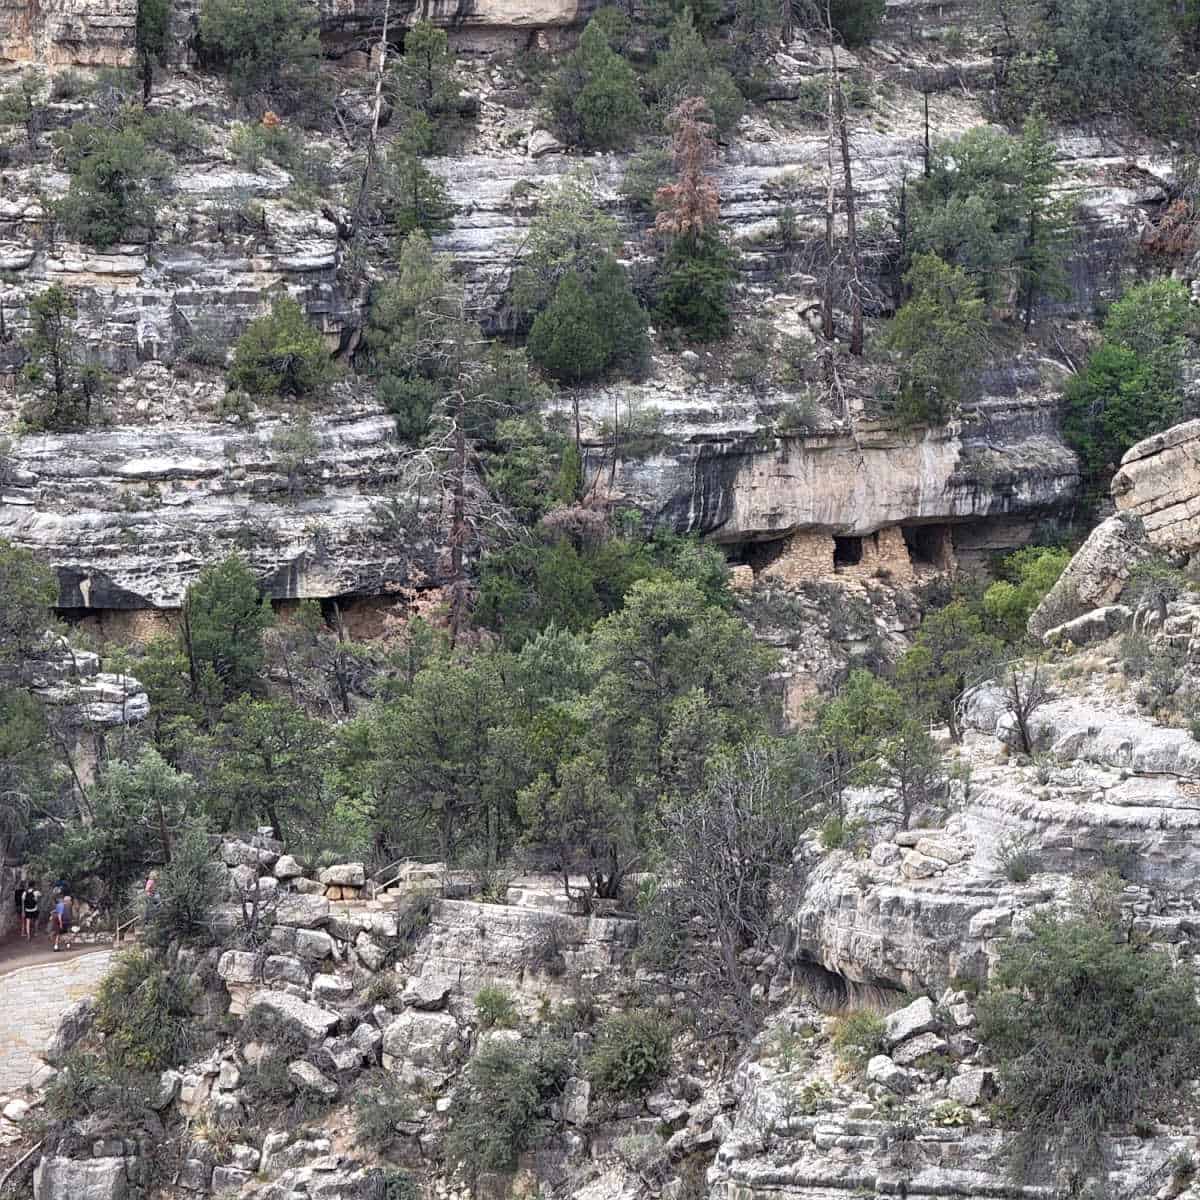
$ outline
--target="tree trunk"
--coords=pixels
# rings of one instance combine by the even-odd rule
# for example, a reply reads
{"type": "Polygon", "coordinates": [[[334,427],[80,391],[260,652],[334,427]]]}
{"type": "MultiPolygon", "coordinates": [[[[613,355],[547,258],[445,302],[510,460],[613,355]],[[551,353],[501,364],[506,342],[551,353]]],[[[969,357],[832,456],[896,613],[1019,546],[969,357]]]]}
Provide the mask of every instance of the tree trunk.
{"type": "Polygon", "coordinates": [[[451,548],[451,649],[455,646],[465,622],[465,606],[464,547],[466,532],[465,502],[466,448],[465,431],[463,425],[465,418],[465,401],[460,390],[456,417],[452,514],[450,538],[451,548]]]}
{"type": "Polygon", "coordinates": [[[368,140],[367,157],[360,183],[359,192],[353,212],[352,226],[356,235],[360,228],[371,181],[377,161],[377,142],[382,106],[382,93],[387,57],[387,39],[390,11],[390,0],[385,0],[381,36],[379,44],[379,62],[375,84],[375,91],[372,124],[368,140]]]}
{"type": "Polygon", "coordinates": [[[856,357],[862,357],[864,344],[861,259],[857,242],[856,221],[856,204],[851,165],[847,122],[836,53],[836,43],[830,26],[830,39],[832,87],[842,162],[844,199],[847,229],[847,245],[851,267],[850,289],[851,313],[851,332],[850,353],[856,357]]]}
{"type": "Polygon", "coordinates": [[[834,228],[835,206],[834,163],[834,103],[833,93],[834,83],[831,75],[827,107],[827,182],[825,220],[825,242],[826,266],[822,294],[822,335],[827,342],[833,342],[835,333],[834,312],[834,228]]]}

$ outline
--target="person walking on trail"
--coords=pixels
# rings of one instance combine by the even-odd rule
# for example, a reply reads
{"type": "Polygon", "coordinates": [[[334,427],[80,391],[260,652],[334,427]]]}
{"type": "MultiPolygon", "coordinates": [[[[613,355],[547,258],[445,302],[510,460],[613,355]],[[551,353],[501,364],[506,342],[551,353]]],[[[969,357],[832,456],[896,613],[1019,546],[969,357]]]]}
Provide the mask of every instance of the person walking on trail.
{"type": "Polygon", "coordinates": [[[30,882],[26,880],[20,895],[20,906],[23,932],[26,940],[31,941],[35,933],[39,913],[41,894],[30,882]]]}
{"type": "MultiPolygon", "coordinates": [[[[72,904],[71,897],[64,892],[55,905],[50,920],[50,928],[53,938],[53,950],[57,952],[60,948],[60,938],[69,937],[72,920],[72,904]]],[[[69,940],[64,948],[70,949],[69,940]]]]}

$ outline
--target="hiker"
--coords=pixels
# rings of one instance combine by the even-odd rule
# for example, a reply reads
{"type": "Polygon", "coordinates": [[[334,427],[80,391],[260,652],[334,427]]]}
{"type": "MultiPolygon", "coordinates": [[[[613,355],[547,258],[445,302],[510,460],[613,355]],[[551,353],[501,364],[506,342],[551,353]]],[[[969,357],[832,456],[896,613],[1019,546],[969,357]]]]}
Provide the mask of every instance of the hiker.
{"type": "MultiPolygon", "coordinates": [[[[64,893],[55,905],[50,920],[50,927],[53,938],[53,950],[57,952],[60,948],[60,938],[69,936],[72,920],[72,901],[70,895],[64,893]]],[[[69,940],[64,948],[71,949],[69,940]]]]}
{"type": "Polygon", "coordinates": [[[41,894],[30,881],[25,881],[20,896],[20,905],[22,921],[22,928],[27,941],[31,941],[35,933],[39,913],[41,894]]]}
{"type": "Polygon", "coordinates": [[[160,898],[158,894],[158,883],[159,873],[156,868],[150,872],[145,883],[144,894],[144,919],[149,920],[151,914],[160,902],[160,898]]]}

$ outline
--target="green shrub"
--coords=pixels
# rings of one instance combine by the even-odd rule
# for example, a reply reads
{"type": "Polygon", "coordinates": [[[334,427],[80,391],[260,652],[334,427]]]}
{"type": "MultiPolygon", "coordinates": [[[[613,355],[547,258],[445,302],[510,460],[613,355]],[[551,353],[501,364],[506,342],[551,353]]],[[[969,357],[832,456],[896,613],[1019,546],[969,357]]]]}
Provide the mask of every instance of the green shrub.
{"type": "Polygon", "coordinates": [[[303,195],[310,193],[317,195],[327,193],[335,177],[326,151],[315,147],[298,132],[276,122],[237,125],[230,143],[230,149],[239,165],[251,172],[259,170],[263,159],[272,162],[289,173],[294,187],[303,195]]]}
{"type": "Polygon", "coordinates": [[[102,1118],[110,1128],[141,1122],[155,1105],[160,1088],[158,1072],[141,1072],[122,1067],[107,1056],[88,1049],[76,1049],[68,1054],[54,1077],[45,1087],[43,1094],[46,1113],[55,1120],[72,1120],[94,1115],[102,1118]]]}
{"type": "Polygon", "coordinates": [[[703,96],[717,131],[724,133],[732,129],[742,115],[744,101],[731,75],[719,62],[697,28],[691,9],[685,7],[675,18],[668,31],[668,46],[658,56],[647,80],[656,103],[656,109],[665,129],[668,117],[684,99],[703,96]]]}
{"type": "Polygon", "coordinates": [[[417,1107],[394,1075],[384,1070],[375,1070],[365,1075],[356,1083],[353,1098],[355,1131],[359,1142],[377,1151],[383,1151],[389,1148],[398,1136],[397,1124],[415,1119],[417,1107]]]}
{"type": "Polygon", "coordinates": [[[601,22],[594,18],[586,26],[577,46],[543,90],[543,98],[555,130],[571,144],[590,149],[614,150],[628,146],[645,120],[646,113],[638,94],[636,77],[630,64],[612,49],[601,22]]]}
{"type": "Polygon", "coordinates": [[[821,844],[826,850],[851,849],[857,843],[863,829],[863,821],[832,813],[822,824],[820,831],[821,844]]]}
{"type": "Polygon", "coordinates": [[[736,256],[714,231],[710,231],[697,238],[676,237],[665,255],[661,269],[656,310],[660,320],[681,330],[691,341],[706,342],[722,338],[729,332],[732,285],[736,274],[736,256]]]}
{"type": "Polygon", "coordinates": [[[1081,454],[1088,482],[1096,489],[1104,488],[1125,452],[1137,442],[1178,422],[1185,416],[1181,395],[1181,366],[1200,336],[1200,317],[1191,304],[1186,286],[1177,280],[1164,279],[1131,288],[1111,309],[1104,323],[1105,340],[1081,372],[1072,377],[1067,386],[1064,431],[1070,444],[1081,454]]]}
{"type": "Polygon", "coordinates": [[[202,61],[225,70],[237,95],[245,99],[264,94],[273,107],[291,106],[314,97],[319,62],[318,17],[316,6],[307,0],[256,0],[252,5],[240,0],[202,0],[199,19],[199,42],[202,61]]]}
{"type": "Polygon", "coordinates": [[[393,123],[401,129],[408,153],[422,155],[444,149],[461,107],[460,92],[447,32],[426,19],[413,24],[405,34],[403,55],[392,57],[385,87],[396,108],[393,123]]]}
{"type": "Polygon", "coordinates": [[[165,948],[175,941],[193,945],[206,945],[212,940],[213,918],[223,890],[222,872],[212,858],[208,834],[203,826],[192,824],[176,835],[170,861],[159,869],[157,900],[148,907],[142,935],[149,945],[165,948]]]}
{"type": "Polygon", "coordinates": [[[548,1105],[560,1094],[568,1073],[567,1044],[550,1038],[540,1037],[521,1041],[492,1042],[478,1051],[472,1058],[453,1097],[451,1113],[453,1123],[447,1141],[447,1156],[474,1178],[484,1171],[510,1171],[521,1153],[536,1146],[548,1130],[548,1105]]]}
{"type": "Polygon", "coordinates": [[[427,168],[419,158],[411,154],[397,154],[388,156],[383,173],[385,192],[382,207],[385,218],[392,223],[395,236],[402,241],[415,230],[421,230],[429,236],[446,231],[455,210],[443,179],[427,168]]]}
{"type": "Polygon", "coordinates": [[[1171,70],[1172,36],[1168,13],[1175,6],[1148,4],[1141,0],[1081,0],[1065,5],[1053,0],[1026,0],[1010,9],[1016,20],[1007,24],[1013,40],[1004,47],[1006,69],[1002,76],[1001,103],[1004,115],[1018,115],[1036,106],[1069,120],[1114,113],[1142,118],[1157,127],[1169,118],[1171,70]]]}
{"type": "Polygon", "coordinates": [[[829,15],[835,30],[847,46],[858,46],[869,42],[877,33],[885,15],[886,0],[830,0],[829,15]]]}
{"type": "Polygon", "coordinates": [[[105,1037],[105,1052],[113,1063],[129,1071],[150,1072],[173,1066],[184,1058],[193,1044],[193,1018],[190,991],[177,976],[167,971],[159,961],[145,950],[135,949],[122,954],[103,980],[96,1001],[96,1030],[105,1037]]]}
{"type": "Polygon", "coordinates": [[[366,1193],[382,1200],[422,1200],[422,1191],[416,1180],[406,1171],[396,1168],[371,1168],[367,1174],[367,1179],[378,1186],[382,1190],[366,1193]]]}
{"type": "Polygon", "coordinates": [[[978,1010],[980,1035],[999,1068],[1004,1097],[1018,1129],[1015,1164],[1019,1171],[1047,1158],[1083,1177],[1104,1171],[1103,1136],[1107,1127],[1176,1113],[1200,1066],[1200,1016],[1190,972],[1177,970],[1165,954],[1123,940],[1116,924],[1089,914],[1078,917],[1036,916],[1031,923],[1029,940],[1007,942],[978,1010]]]}
{"type": "Polygon", "coordinates": [[[672,173],[673,161],[670,149],[658,141],[640,148],[629,156],[618,191],[629,206],[639,212],[650,212],[654,206],[655,195],[659,188],[669,182],[672,173]]]}
{"type": "Polygon", "coordinates": [[[631,1012],[612,1015],[601,1022],[596,1034],[596,1042],[586,1059],[585,1068],[588,1078],[600,1094],[613,1098],[630,1099],[645,1095],[664,1077],[670,1065],[673,1037],[671,1025],[665,1018],[655,1012],[631,1012]]]}
{"type": "Polygon", "coordinates": [[[983,597],[983,608],[998,634],[1011,642],[1020,642],[1026,635],[1026,627],[1029,616],[1054,585],[1072,557],[1068,549],[1055,547],[1027,547],[1005,557],[1000,569],[1001,579],[989,586],[983,597]]]}
{"type": "Polygon", "coordinates": [[[228,386],[259,398],[307,397],[320,393],[329,381],[332,371],[329,354],[321,335],[309,323],[303,309],[291,296],[282,296],[273,303],[270,313],[253,321],[238,340],[228,375],[228,386]]]}
{"type": "Polygon", "coordinates": [[[105,389],[107,377],[101,369],[88,363],[86,352],[75,332],[78,309],[76,299],[60,285],[54,284],[30,300],[31,329],[21,344],[27,356],[18,381],[18,390],[29,398],[23,411],[23,419],[33,429],[61,430],[88,425],[94,405],[105,389]]]}
{"type": "Polygon", "coordinates": [[[899,378],[895,412],[902,427],[944,423],[954,415],[988,352],[988,326],[984,305],[964,272],[931,254],[918,257],[904,277],[913,294],[895,315],[883,342],[899,359],[899,378]]]}
{"type": "Polygon", "coordinates": [[[883,1018],[874,1011],[864,1009],[841,1016],[835,1023],[831,1037],[831,1043],[839,1060],[848,1068],[858,1073],[864,1072],[870,1059],[884,1050],[884,1038],[885,1024],[883,1018]]]}
{"type": "Polygon", "coordinates": [[[638,367],[646,354],[646,319],[631,290],[622,267],[609,255],[596,268],[589,287],[573,269],[562,278],[548,306],[536,316],[527,342],[530,357],[556,378],[576,384],[594,379],[612,367],[638,367]]]}
{"type": "Polygon", "coordinates": [[[482,1029],[499,1028],[512,1028],[518,1023],[518,1015],[516,1006],[510,994],[500,987],[488,985],[478,991],[474,999],[477,1021],[482,1029]]]}
{"type": "Polygon", "coordinates": [[[95,125],[85,131],[78,126],[59,138],[71,176],[68,192],[56,205],[55,214],[64,233],[83,242],[103,248],[128,239],[135,233],[154,230],[158,192],[168,179],[169,167],[164,157],[152,151],[140,129],[130,124],[113,129],[95,125]]]}
{"type": "Polygon", "coordinates": [[[1026,882],[1041,869],[1040,857],[1035,846],[1028,837],[1012,834],[1000,839],[997,848],[997,861],[1007,879],[1011,882],[1020,884],[1026,882]]]}

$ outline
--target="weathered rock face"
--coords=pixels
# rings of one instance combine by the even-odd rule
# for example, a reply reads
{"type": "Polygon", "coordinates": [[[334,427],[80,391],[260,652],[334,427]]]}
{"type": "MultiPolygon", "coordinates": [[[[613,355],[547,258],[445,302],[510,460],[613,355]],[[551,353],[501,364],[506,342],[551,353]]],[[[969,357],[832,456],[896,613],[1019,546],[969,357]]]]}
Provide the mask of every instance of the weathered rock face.
{"type": "Polygon", "coordinates": [[[1094,529],[1073,557],[1061,576],[1030,616],[1027,626],[1032,637],[1043,638],[1054,628],[1076,619],[1096,609],[1112,605],[1119,597],[1134,567],[1151,553],[1145,533],[1139,523],[1119,514],[1105,520],[1094,529]]]}
{"type": "Polygon", "coordinates": [[[390,417],[364,414],[360,412],[314,423],[319,445],[297,490],[272,436],[282,423],[265,423],[249,434],[226,427],[122,428],[80,436],[44,436],[21,439],[18,482],[6,490],[0,513],[0,535],[41,552],[59,573],[59,606],[74,609],[129,609],[178,606],[189,583],[206,564],[235,551],[245,554],[273,598],[331,597],[352,594],[376,595],[426,583],[437,571],[436,553],[418,518],[407,527],[381,528],[373,515],[377,500],[395,484],[401,458],[390,417]]]}
{"type": "MultiPolygon", "coordinates": [[[[739,542],[778,538],[799,530],[860,538],[888,527],[937,523],[977,525],[995,519],[1020,521],[1064,504],[1078,491],[1078,462],[1054,432],[1052,414],[1036,402],[985,405],[966,414],[962,425],[908,435],[868,426],[851,433],[775,439],[768,449],[731,424],[719,398],[687,397],[688,418],[664,408],[671,450],[644,460],[619,462],[611,491],[650,510],[658,520],[684,532],[708,534],[723,542],[739,542]],[[709,427],[701,434],[698,422],[707,415],[709,427]]],[[[604,412],[602,398],[587,406],[595,418],[604,412]]]]}
{"type": "Polygon", "coordinates": [[[1190,552],[1200,548],[1200,420],[1185,422],[1137,443],[1125,455],[1111,485],[1112,494],[1118,508],[1123,514],[1140,519],[1150,545],[1159,550],[1190,552]]]}
{"type": "Polygon", "coordinates": [[[15,0],[7,0],[0,8],[0,59],[46,66],[69,65],[105,66],[126,66],[132,62],[137,10],[136,0],[50,0],[44,3],[30,4],[15,0]]]}

